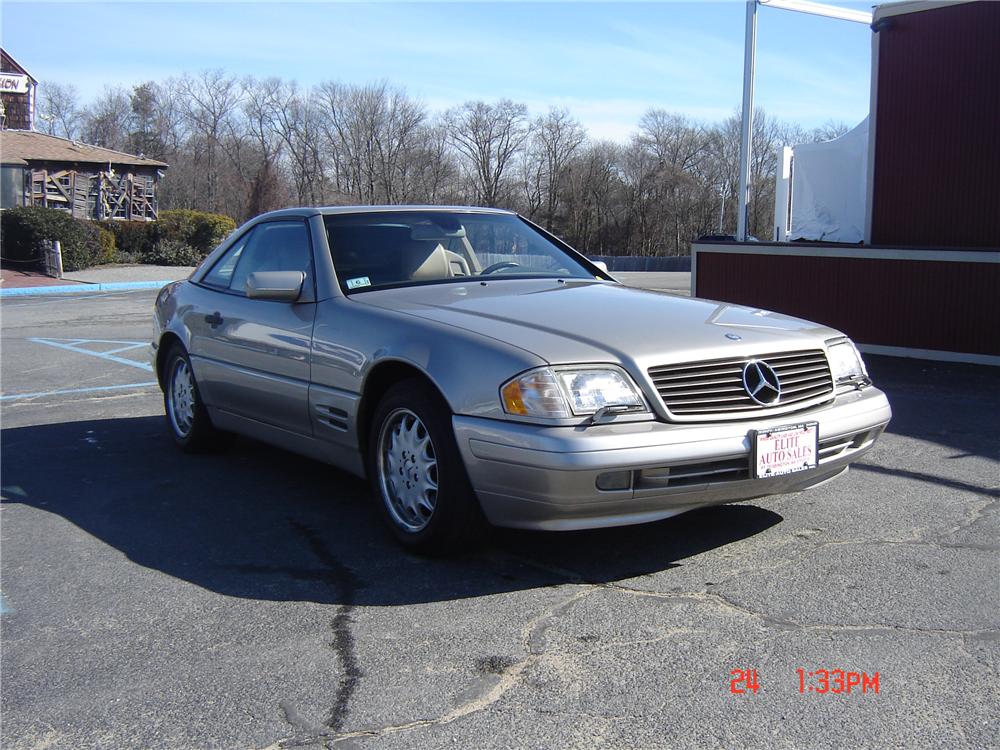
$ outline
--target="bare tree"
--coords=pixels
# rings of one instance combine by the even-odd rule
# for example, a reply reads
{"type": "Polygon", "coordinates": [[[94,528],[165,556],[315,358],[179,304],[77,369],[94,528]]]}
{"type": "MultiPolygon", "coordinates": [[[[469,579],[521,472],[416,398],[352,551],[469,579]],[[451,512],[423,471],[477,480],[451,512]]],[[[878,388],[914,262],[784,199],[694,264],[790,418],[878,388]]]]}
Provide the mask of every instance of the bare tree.
{"type": "Polygon", "coordinates": [[[72,85],[52,82],[43,84],[40,88],[39,118],[43,124],[43,131],[49,134],[71,139],[75,139],[79,134],[79,126],[80,118],[78,90],[72,85]]]}
{"type": "Polygon", "coordinates": [[[823,142],[835,139],[845,134],[851,130],[853,127],[842,121],[827,120],[824,124],[813,129],[809,134],[809,140],[812,142],[823,142]]]}
{"type": "Polygon", "coordinates": [[[322,150],[322,140],[324,116],[321,97],[318,92],[300,91],[295,82],[286,82],[277,101],[274,122],[288,158],[288,166],[292,179],[296,202],[301,205],[316,205],[324,202],[326,180],[322,150]]]}
{"type": "Polygon", "coordinates": [[[128,145],[128,138],[131,126],[132,113],[129,93],[123,88],[106,87],[102,95],[83,111],[81,137],[85,142],[115,150],[125,150],[128,145]]]}
{"type": "Polygon", "coordinates": [[[410,185],[408,191],[409,199],[416,203],[435,204],[458,204],[466,201],[460,190],[459,170],[454,153],[451,151],[447,132],[444,126],[439,123],[421,126],[416,139],[416,144],[410,154],[408,178],[410,185]]]}
{"type": "Polygon", "coordinates": [[[336,181],[339,189],[352,195],[361,203],[393,203],[406,200],[412,188],[408,181],[409,157],[417,147],[426,113],[421,105],[407,96],[404,90],[390,87],[385,81],[362,87],[345,85],[335,82],[323,83],[317,91],[323,107],[322,127],[329,152],[336,169],[336,181]]]}
{"type": "MultiPolygon", "coordinates": [[[[755,109],[753,119],[752,158],[749,177],[750,193],[747,210],[747,229],[749,234],[759,237],[770,237],[773,214],[774,182],[778,146],[804,139],[801,130],[779,122],[761,109],[755,109]]],[[[741,119],[741,114],[738,109],[733,115],[711,129],[711,148],[717,163],[716,171],[721,175],[726,199],[724,223],[727,231],[736,229],[741,119]]]]}
{"type": "Polygon", "coordinates": [[[620,145],[609,141],[600,141],[582,147],[566,166],[562,198],[567,207],[567,218],[564,227],[552,227],[556,232],[581,249],[596,253],[625,254],[629,249],[623,224],[624,208],[624,189],[621,166],[622,155],[620,145]]]}
{"type": "Polygon", "coordinates": [[[547,186],[545,163],[542,144],[538,142],[537,137],[528,140],[516,159],[514,171],[517,189],[510,206],[529,218],[536,221],[544,205],[547,186]]]}
{"type": "Polygon", "coordinates": [[[212,211],[223,211],[222,196],[220,191],[222,158],[224,154],[223,143],[226,138],[232,136],[235,125],[234,118],[239,111],[241,90],[238,80],[219,69],[202,71],[196,75],[184,75],[177,84],[185,106],[184,113],[191,131],[189,143],[202,170],[204,190],[204,206],[212,211]]]}
{"type": "Polygon", "coordinates": [[[691,170],[702,156],[707,145],[701,135],[703,129],[681,115],[670,113],[661,109],[650,109],[641,118],[639,124],[640,131],[639,139],[642,144],[651,151],[658,161],[681,171],[691,170]]]}
{"type": "Polygon", "coordinates": [[[447,111],[444,117],[444,123],[452,144],[464,159],[474,181],[477,201],[487,206],[498,206],[506,193],[505,176],[514,156],[518,153],[529,135],[526,106],[506,99],[502,99],[493,104],[480,101],[472,101],[447,111]]]}
{"type": "MultiPolygon", "coordinates": [[[[384,82],[369,88],[361,100],[369,104],[371,110],[382,115],[382,126],[375,128],[375,152],[377,157],[378,179],[381,189],[380,200],[386,203],[402,202],[408,199],[407,188],[408,159],[416,147],[421,127],[426,118],[426,113],[422,105],[408,97],[402,89],[389,88],[384,82]]],[[[379,119],[373,117],[371,121],[376,124],[379,119]]]]}
{"type": "Polygon", "coordinates": [[[552,107],[547,114],[537,119],[534,127],[533,144],[541,159],[541,181],[544,192],[544,220],[546,228],[551,229],[556,215],[561,185],[567,163],[586,138],[586,132],[579,122],[571,116],[568,110],[552,107]]]}
{"type": "Polygon", "coordinates": [[[701,175],[699,168],[708,151],[708,140],[702,127],[682,116],[659,109],[650,109],[641,118],[637,146],[645,149],[654,159],[652,182],[652,200],[659,210],[653,209],[657,220],[651,224],[656,236],[650,243],[650,253],[659,254],[667,251],[671,254],[680,254],[686,247],[694,228],[701,175]]]}
{"type": "Polygon", "coordinates": [[[257,79],[250,77],[243,80],[242,114],[244,118],[249,150],[239,160],[239,167],[249,185],[246,218],[277,208],[282,204],[279,170],[279,162],[284,144],[281,139],[277,125],[283,86],[279,78],[257,79]]]}
{"type": "Polygon", "coordinates": [[[777,147],[786,142],[783,132],[783,125],[763,110],[759,109],[754,111],[753,126],[753,158],[751,162],[751,188],[748,209],[749,232],[760,238],[770,238],[773,224],[775,173],[777,166],[777,147]]]}
{"type": "MultiPolygon", "coordinates": [[[[637,133],[625,143],[588,142],[586,131],[566,109],[553,108],[529,121],[526,106],[505,99],[490,103],[475,100],[437,114],[385,80],[361,86],[329,81],[309,90],[276,78],[239,80],[218,70],[144,83],[130,90],[108,89],[81,111],[73,87],[47,84],[40,103],[44,127],[52,133],[81,137],[94,143],[162,159],[171,166],[160,191],[160,206],[221,211],[241,219],[289,203],[381,203],[478,204],[514,208],[588,253],[658,255],[686,253],[692,240],[704,232],[735,231],[740,125],[739,111],[721,122],[704,123],[661,109],[650,109],[639,119],[637,133]]],[[[850,129],[844,123],[830,122],[812,130],[777,120],[759,109],[755,111],[747,229],[758,237],[770,236],[777,146],[833,138],[850,129]]]]}

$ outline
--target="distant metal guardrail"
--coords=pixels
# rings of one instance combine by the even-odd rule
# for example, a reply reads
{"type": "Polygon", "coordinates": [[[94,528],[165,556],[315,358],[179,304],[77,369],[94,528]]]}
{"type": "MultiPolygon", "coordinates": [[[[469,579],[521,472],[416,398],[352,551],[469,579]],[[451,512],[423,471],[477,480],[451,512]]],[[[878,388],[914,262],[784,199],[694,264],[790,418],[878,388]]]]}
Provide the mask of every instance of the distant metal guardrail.
{"type": "Polygon", "coordinates": [[[591,261],[603,261],[607,266],[610,272],[622,271],[627,272],[635,271],[658,272],[691,272],[691,256],[616,256],[588,255],[591,261]]]}

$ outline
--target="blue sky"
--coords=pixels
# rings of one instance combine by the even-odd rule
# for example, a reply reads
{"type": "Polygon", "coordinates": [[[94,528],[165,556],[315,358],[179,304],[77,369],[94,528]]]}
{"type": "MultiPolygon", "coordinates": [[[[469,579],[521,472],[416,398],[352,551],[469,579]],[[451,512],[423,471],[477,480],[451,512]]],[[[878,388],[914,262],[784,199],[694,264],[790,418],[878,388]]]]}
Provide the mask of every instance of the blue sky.
{"type": "MultiPolygon", "coordinates": [[[[606,3],[591,2],[291,3],[172,3],[12,2],[2,1],[2,45],[39,80],[75,84],[85,100],[100,93],[105,85],[130,85],[206,68],[220,68],[238,75],[277,76],[310,85],[327,79],[359,84],[383,78],[401,86],[435,110],[471,99],[509,98],[526,103],[535,114],[555,105],[568,107],[594,137],[626,138],[646,109],[657,106],[705,121],[729,116],[741,101],[745,4],[741,1],[606,3]]],[[[870,31],[864,25],[762,7],[758,14],[757,104],[776,116],[811,128],[830,120],[858,123],[869,111],[870,31]]],[[[835,2],[848,8],[871,9],[866,3],[835,2]]]]}

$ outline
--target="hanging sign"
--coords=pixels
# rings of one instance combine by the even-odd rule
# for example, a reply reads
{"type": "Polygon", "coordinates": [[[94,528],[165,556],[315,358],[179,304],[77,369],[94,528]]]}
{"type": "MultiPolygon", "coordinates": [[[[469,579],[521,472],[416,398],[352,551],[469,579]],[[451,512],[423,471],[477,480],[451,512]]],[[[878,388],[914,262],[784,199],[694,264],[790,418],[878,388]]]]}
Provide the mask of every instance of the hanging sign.
{"type": "Polygon", "coordinates": [[[28,92],[29,86],[29,76],[21,74],[0,73],[0,92],[5,93],[11,93],[24,94],[28,92]]]}

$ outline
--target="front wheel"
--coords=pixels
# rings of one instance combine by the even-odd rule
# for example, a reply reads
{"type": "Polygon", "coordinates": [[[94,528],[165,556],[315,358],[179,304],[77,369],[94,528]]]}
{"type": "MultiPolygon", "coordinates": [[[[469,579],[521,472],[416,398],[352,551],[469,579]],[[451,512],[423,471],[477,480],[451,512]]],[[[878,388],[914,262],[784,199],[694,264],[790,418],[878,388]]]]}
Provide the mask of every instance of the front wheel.
{"type": "Polygon", "coordinates": [[[408,548],[421,553],[440,554],[466,548],[481,539],[487,526],[469,480],[454,437],[448,407],[434,390],[420,380],[407,380],[392,386],[376,408],[370,432],[368,455],[368,472],[381,514],[397,539],[408,548]]]}
{"type": "Polygon", "coordinates": [[[180,345],[175,344],[167,356],[164,383],[164,404],[168,428],[176,444],[187,452],[198,452],[219,447],[225,442],[224,436],[213,427],[209,416],[201,400],[198,388],[188,355],[180,345]]]}

